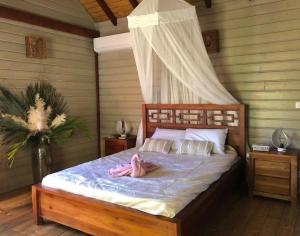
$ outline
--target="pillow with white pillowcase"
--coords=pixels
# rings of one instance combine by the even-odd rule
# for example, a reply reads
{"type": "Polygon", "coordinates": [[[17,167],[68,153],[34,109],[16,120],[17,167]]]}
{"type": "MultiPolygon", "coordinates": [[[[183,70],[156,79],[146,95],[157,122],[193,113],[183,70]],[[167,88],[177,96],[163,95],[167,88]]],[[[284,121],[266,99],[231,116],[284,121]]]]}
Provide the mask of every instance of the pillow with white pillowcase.
{"type": "Polygon", "coordinates": [[[225,144],[227,136],[228,130],[229,129],[186,129],[185,139],[188,140],[208,141],[214,143],[212,152],[218,154],[225,154],[225,144]]]}
{"type": "Polygon", "coordinates": [[[174,141],[172,146],[171,149],[174,150],[178,150],[181,144],[181,143],[185,136],[185,130],[170,129],[166,129],[156,128],[155,132],[154,133],[151,138],[152,139],[159,139],[170,140],[174,141]]]}

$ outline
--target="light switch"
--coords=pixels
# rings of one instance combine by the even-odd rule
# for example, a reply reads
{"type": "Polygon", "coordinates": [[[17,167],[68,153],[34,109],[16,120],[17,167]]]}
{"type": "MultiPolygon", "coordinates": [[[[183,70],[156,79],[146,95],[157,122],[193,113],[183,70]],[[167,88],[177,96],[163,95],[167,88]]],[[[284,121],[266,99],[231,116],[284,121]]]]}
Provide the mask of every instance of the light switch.
{"type": "Polygon", "coordinates": [[[298,102],[300,101],[296,102],[296,109],[300,109],[300,102],[298,102]]]}

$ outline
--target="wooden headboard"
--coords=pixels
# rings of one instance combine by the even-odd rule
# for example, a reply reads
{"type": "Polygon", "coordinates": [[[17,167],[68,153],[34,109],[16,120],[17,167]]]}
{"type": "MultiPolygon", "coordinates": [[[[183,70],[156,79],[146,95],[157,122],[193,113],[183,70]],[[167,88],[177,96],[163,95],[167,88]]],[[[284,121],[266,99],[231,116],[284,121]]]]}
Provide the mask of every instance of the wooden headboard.
{"type": "Polygon", "coordinates": [[[228,134],[226,143],[236,149],[242,158],[246,158],[246,125],[245,104],[218,105],[214,104],[143,104],[143,130],[144,138],[151,137],[157,127],[161,128],[174,129],[199,128],[207,128],[211,129],[222,128],[228,128],[228,134]]]}

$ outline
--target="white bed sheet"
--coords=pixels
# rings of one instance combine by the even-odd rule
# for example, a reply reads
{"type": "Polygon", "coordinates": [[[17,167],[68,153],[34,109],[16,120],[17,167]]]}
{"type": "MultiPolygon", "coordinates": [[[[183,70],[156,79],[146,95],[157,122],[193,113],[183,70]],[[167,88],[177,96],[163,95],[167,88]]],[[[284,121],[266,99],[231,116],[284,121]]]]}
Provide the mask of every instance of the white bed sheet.
{"type": "Polygon", "coordinates": [[[43,186],[59,189],[72,193],[81,195],[129,207],[155,215],[161,215],[172,218],[199,194],[204,191],[235,163],[239,158],[235,151],[227,151],[225,155],[220,155],[216,154],[206,158],[188,155],[167,154],[148,152],[140,152],[135,148],[120,153],[89,162],[46,176],[42,182],[43,186]],[[122,163],[129,163],[132,154],[139,152],[143,160],[159,164],[161,168],[141,178],[123,177],[109,177],[108,170],[122,163]]]}

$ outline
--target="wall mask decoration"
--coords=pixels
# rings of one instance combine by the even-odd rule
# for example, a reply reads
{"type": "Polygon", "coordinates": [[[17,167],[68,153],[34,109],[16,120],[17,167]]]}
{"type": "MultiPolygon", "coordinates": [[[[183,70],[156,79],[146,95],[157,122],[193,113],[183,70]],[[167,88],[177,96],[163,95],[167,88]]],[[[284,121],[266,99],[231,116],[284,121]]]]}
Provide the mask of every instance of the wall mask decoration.
{"type": "Polygon", "coordinates": [[[219,42],[219,34],[218,30],[213,30],[209,31],[206,31],[202,33],[203,38],[204,42],[205,45],[208,53],[216,53],[220,51],[219,42]]]}
{"type": "Polygon", "coordinates": [[[47,41],[45,38],[39,37],[27,36],[25,37],[26,53],[26,57],[31,58],[33,58],[44,59],[48,57],[47,46],[47,41]]]}

